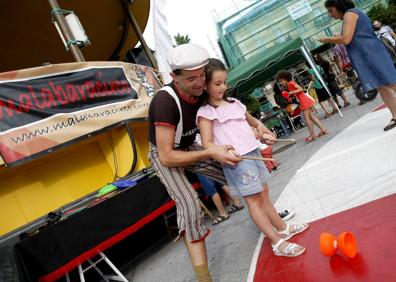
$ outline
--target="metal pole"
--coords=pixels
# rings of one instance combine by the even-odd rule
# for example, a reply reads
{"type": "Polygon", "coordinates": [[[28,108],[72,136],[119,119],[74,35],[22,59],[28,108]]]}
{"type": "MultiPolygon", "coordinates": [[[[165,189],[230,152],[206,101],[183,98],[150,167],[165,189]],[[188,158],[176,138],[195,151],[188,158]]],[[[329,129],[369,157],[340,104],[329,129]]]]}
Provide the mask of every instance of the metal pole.
{"type": "MultiPolygon", "coordinates": [[[[74,39],[67,23],[63,14],[59,13],[55,13],[54,17],[64,37],[66,42],[70,42],[74,39]]],[[[85,60],[82,53],[77,45],[74,44],[70,44],[69,47],[76,62],[84,62],[85,60]]],[[[48,0],[51,10],[56,9],[60,9],[59,4],[58,6],[57,0],[48,0]]]]}
{"type": "Polygon", "coordinates": [[[310,54],[310,53],[305,46],[306,45],[302,45],[300,48],[300,51],[301,49],[303,55],[313,70],[316,75],[319,79],[319,80],[326,90],[329,96],[333,101],[340,116],[343,117],[343,115],[342,113],[335,102],[327,85],[320,72],[316,66],[316,64],[310,54]]]}
{"type": "Polygon", "coordinates": [[[138,38],[142,45],[143,49],[145,52],[150,62],[150,63],[154,69],[158,70],[158,66],[157,65],[154,57],[145,40],[136,20],[132,13],[129,9],[128,5],[130,3],[124,0],[121,0],[122,4],[122,6],[126,15],[138,38]]]}

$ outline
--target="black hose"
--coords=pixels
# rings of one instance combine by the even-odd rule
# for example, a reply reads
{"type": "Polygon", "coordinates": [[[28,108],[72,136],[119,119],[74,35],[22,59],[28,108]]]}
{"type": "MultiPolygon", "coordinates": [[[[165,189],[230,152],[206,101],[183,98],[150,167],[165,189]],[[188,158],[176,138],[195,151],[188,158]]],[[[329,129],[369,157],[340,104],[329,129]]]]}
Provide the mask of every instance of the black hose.
{"type": "Polygon", "coordinates": [[[136,169],[137,161],[137,151],[135,139],[133,134],[131,130],[128,125],[128,123],[125,123],[124,125],[126,128],[126,130],[130,139],[132,145],[133,155],[133,161],[130,169],[124,177],[121,178],[124,178],[130,175],[136,169]]]}

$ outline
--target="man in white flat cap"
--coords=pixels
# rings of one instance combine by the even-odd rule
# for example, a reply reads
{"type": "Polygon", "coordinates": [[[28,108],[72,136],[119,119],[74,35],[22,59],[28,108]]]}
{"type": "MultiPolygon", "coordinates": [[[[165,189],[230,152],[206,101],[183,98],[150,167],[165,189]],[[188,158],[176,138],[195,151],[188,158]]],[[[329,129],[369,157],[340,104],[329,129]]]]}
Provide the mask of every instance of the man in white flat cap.
{"type": "Polygon", "coordinates": [[[208,266],[205,239],[210,231],[203,224],[203,214],[200,207],[197,194],[187,179],[184,172],[186,170],[206,175],[224,184],[225,182],[221,164],[235,165],[241,160],[228,152],[233,146],[219,146],[204,150],[195,145],[194,141],[198,130],[196,123],[196,116],[199,106],[199,98],[202,94],[205,81],[205,66],[208,62],[209,56],[208,52],[200,46],[193,44],[183,44],[172,49],[168,57],[168,62],[171,68],[173,81],[159,90],[151,102],[149,109],[149,157],[158,176],[167,189],[170,196],[176,203],[179,236],[183,237],[193,265],[198,281],[211,281],[208,266]]]}

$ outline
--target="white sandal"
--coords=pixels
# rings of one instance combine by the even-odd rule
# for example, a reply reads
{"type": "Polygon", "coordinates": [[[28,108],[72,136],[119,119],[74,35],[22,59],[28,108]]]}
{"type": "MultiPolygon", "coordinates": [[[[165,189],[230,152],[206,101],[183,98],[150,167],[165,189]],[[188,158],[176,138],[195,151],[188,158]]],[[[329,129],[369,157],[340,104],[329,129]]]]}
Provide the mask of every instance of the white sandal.
{"type": "Polygon", "coordinates": [[[278,232],[284,240],[287,240],[300,233],[301,233],[307,229],[308,229],[309,225],[306,223],[302,224],[291,224],[293,225],[286,224],[286,228],[283,230],[278,232]],[[292,226],[293,226],[293,230],[292,232],[290,228],[292,226]]]}
{"type": "Polygon", "coordinates": [[[281,239],[274,245],[271,244],[273,251],[276,256],[292,257],[296,257],[301,255],[305,252],[305,248],[295,243],[285,242],[289,244],[281,251],[279,249],[280,245],[286,241],[285,239],[281,239]],[[302,249],[297,251],[298,247],[302,247],[302,249]]]}

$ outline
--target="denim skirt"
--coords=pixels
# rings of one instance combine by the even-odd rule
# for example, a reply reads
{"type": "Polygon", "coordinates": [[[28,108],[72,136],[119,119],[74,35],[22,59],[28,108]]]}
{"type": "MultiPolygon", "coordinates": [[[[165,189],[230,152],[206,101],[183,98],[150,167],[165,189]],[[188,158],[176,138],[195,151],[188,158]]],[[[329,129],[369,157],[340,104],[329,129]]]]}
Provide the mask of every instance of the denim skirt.
{"type": "MultiPolygon", "coordinates": [[[[264,186],[268,181],[270,177],[270,174],[264,163],[264,161],[260,160],[242,160],[235,166],[224,166],[223,171],[232,196],[247,196],[259,193],[262,191],[264,186]]],[[[258,157],[262,157],[258,148],[242,156],[258,157]]]]}

